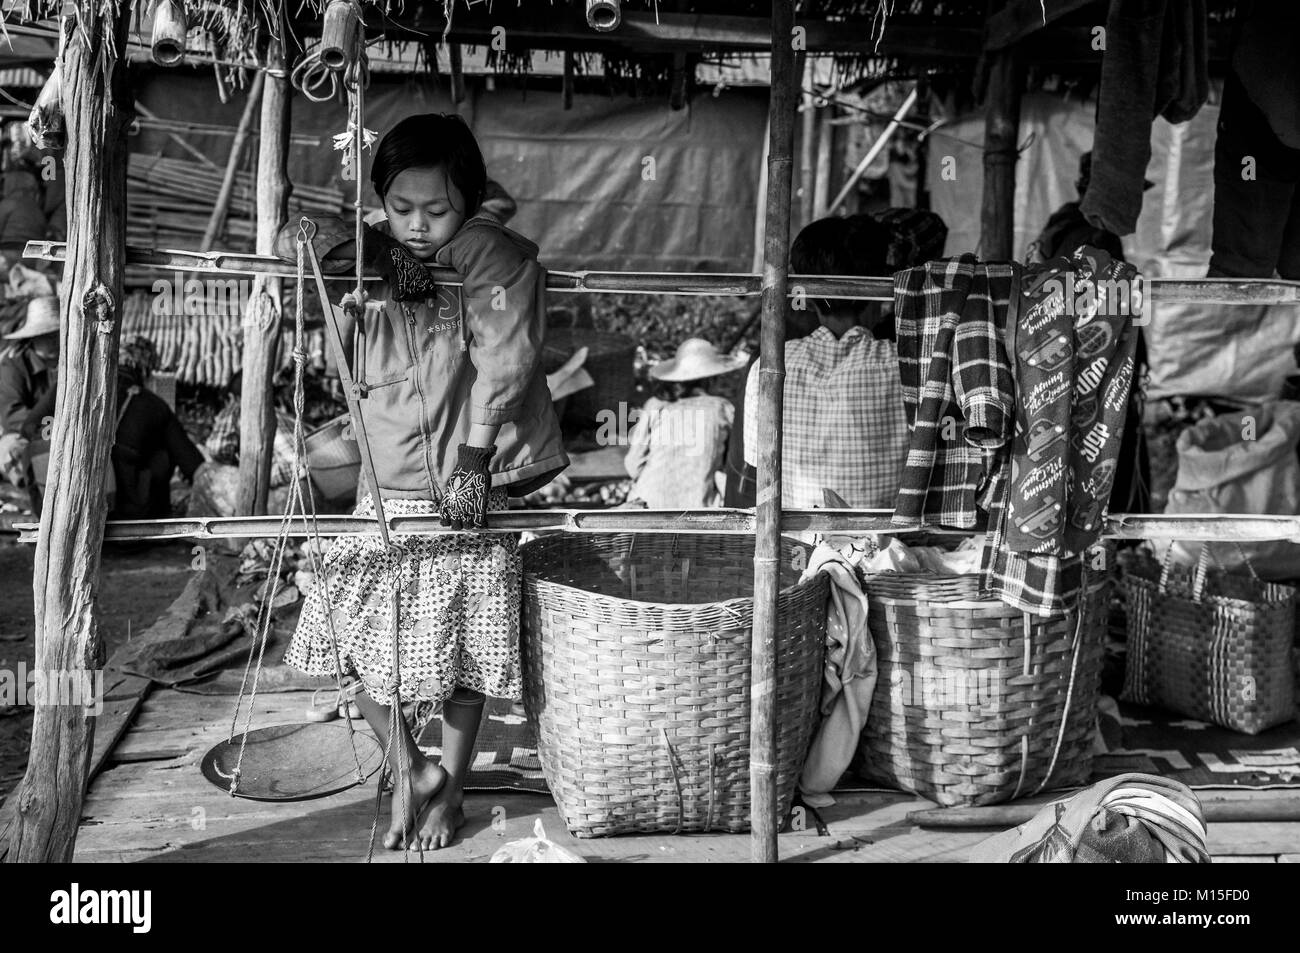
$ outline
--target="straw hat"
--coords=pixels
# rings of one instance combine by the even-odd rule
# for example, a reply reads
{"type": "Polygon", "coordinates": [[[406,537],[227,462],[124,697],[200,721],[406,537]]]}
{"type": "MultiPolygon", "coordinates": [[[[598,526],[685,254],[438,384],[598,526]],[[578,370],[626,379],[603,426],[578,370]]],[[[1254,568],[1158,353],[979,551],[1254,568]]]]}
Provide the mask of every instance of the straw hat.
{"type": "Polygon", "coordinates": [[[32,298],[55,295],[55,289],[51,280],[47,275],[16,262],[8,271],[8,296],[12,298],[32,298]]]}
{"type": "Polygon", "coordinates": [[[34,338],[53,333],[57,333],[60,329],[59,301],[56,296],[42,296],[33,298],[28,302],[25,320],[20,329],[5,336],[6,339],[14,340],[34,338]]]}
{"type": "Polygon", "coordinates": [[[729,373],[744,368],[749,360],[744,356],[729,356],[720,354],[710,342],[699,338],[690,338],[680,344],[673,359],[657,363],[650,371],[650,377],[665,381],[690,381],[729,373]]]}

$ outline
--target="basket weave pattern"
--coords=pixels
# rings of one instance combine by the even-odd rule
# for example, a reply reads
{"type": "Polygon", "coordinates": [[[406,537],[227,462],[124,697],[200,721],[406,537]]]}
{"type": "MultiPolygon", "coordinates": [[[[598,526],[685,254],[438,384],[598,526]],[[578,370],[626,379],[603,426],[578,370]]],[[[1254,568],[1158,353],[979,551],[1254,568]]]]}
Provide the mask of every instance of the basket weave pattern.
{"type": "Polygon", "coordinates": [[[636,399],[636,381],[634,376],[636,341],[623,335],[589,329],[560,329],[547,329],[543,357],[544,368],[549,374],[562,365],[578,348],[588,347],[588,354],[584,367],[593,379],[594,385],[569,396],[569,414],[589,423],[598,422],[602,410],[618,414],[621,401],[631,407],[636,399]]]}
{"type": "Polygon", "coordinates": [[[1193,572],[1174,566],[1164,587],[1160,585],[1161,568],[1152,559],[1136,563],[1125,573],[1124,584],[1127,598],[1128,648],[1123,699],[1159,707],[1252,735],[1293,719],[1295,698],[1290,656],[1295,635],[1295,590],[1289,586],[1216,572],[1207,574],[1199,600],[1195,597],[1196,583],[1193,572]]]}
{"type": "Polygon", "coordinates": [[[1091,581],[1081,603],[1082,620],[1075,652],[1077,614],[1047,618],[1028,615],[979,594],[979,575],[888,573],[867,577],[871,607],[869,623],[878,654],[879,676],[861,746],[866,777],[925,796],[944,806],[993,804],[1032,794],[1049,781],[1055,786],[1085,781],[1091,770],[1092,735],[1102,666],[1109,581],[1104,577],[1091,581]]]}
{"type": "MultiPolygon", "coordinates": [[[[523,654],[525,707],[536,728],[543,773],[571,832],[579,837],[645,832],[743,831],[749,828],[750,792],[749,757],[753,559],[751,539],[704,534],[583,536],[565,535],[539,538],[523,547],[523,654]]],[[[781,817],[788,809],[816,719],[826,625],[827,581],[823,574],[801,584],[793,552],[802,544],[782,539],[783,564],[776,629],[777,795],[781,817]]]]}

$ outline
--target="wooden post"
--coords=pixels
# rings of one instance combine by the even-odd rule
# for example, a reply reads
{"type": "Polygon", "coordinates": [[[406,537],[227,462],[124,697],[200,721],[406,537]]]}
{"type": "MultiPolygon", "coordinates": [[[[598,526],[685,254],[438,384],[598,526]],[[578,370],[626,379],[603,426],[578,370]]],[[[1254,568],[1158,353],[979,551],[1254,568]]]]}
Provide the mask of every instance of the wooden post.
{"type": "Polygon", "coordinates": [[[117,352],[120,335],[125,248],[127,130],[131,120],[126,60],[118,55],[126,49],[130,4],[106,5],[84,0],[78,4],[78,26],[68,39],[62,64],[64,114],[69,132],[64,160],[68,215],[68,255],[61,287],[61,358],[50,467],[34,567],[36,669],[73,691],[37,700],[26,776],[14,796],[18,812],[9,839],[9,859],[19,862],[68,862],[72,858],[93,745],[95,702],[83,694],[103,662],[96,597],[107,503],[104,491],[115,430],[117,352]]]}
{"type": "Polygon", "coordinates": [[[772,5],[770,127],[761,295],[761,350],[759,382],[759,433],[770,436],[758,449],[758,473],[751,680],[751,859],[756,862],[777,862],[777,809],[775,784],[776,736],[776,661],[775,646],[777,598],[779,593],[784,340],[791,202],[793,138],[797,79],[792,46],[793,0],[774,0],[772,5]]]}
{"type": "Polygon", "coordinates": [[[984,142],[980,253],[983,258],[990,260],[1009,260],[1014,257],[1014,225],[1015,171],[1021,96],[1024,78],[1023,67],[1014,48],[1009,48],[990,55],[988,84],[985,102],[985,138],[984,142]]]}
{"type": "MultiPolygon", "coordinates": [[[[258,515],[266,512],[275,430],[272,380],[279,360],[281,278],[259,274],[253,282],[244,319],[244,340],[242,386],[240,397],[240,454],[237,511],[239,515],[258,515]]],[[[291,111],[289,81],[283,76],[266,75],[262,99],[257,182],[257,253],[272,254],[276,233],[286,221],[289,184],[287,169],[291,111]]],[[[283,43],[286,32],[282,21],[268,41],[267,65],[283,69],[287,59],[283,43]]]]}
{"type": "Polygon", "coordinates": [[[825,216],[830,194],[830,185],[834,127],[831,122],[833,115],[833,107],[829,106],[819,115],[816,161],[816,178],[814,190],[812,221],[825,216]]]}
{"type": "MultiPolygon", "coordinates": [[[[799,226],[803,228],[813,220],[814,208],[814,194],[816,177],[817,115],[815,98],[811,92],[805,92],[799,97],[803,107],[800,144],[800,204],[799,226]]],[[[799,59],[803,60],[803,69],[796,68],[796,74],[801,75],[804,90],[814,89],[814,59],[806,53],[800,53],[799,59]]]]}
{"type": "MultiPolygon", "coordinates": [[[[219,193],[204,234],[200,250],[205,251],[211,250],[223,228],[240,162],[256,108],[261,95],[267,74],[259,70],[248,93],[248,98],[234,137],[219,193]]],[[[266,149],[264,140],[259,149],[266,149]]],[[[262,180],[259,175],[259,195],[262,180]]],[[[269,245],[265,252],[272,250],[269,245]]],[[[258,250],[263,251],[259,244],[258,250]]]]}

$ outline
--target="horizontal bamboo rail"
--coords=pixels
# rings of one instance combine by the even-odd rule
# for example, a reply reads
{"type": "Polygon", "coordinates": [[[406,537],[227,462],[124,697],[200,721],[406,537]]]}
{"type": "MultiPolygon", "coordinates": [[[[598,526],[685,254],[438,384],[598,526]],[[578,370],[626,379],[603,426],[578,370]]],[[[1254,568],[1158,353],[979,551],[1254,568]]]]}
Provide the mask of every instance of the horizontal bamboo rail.
{"type": "MultiPolygon", "coordinates": [[[[557,531],[587,533],[697,533],[751,535],[755,532],[755,511],[740,509],[674,510],[633,510],[537,509],[488,514],[486,532],[557,531]]],[[[1300,543],[1300,516],[1240,515],[1162,515],[1112,514],[1103,536],[1115,539],[1157,539],[1252,542],[1284,540],[1300,543]]],[[[105,540],[202,539],[272,537],[279,535],[282,516],[212,517],[106,522],[105,540]]],[[[931,527],[900,527],[892,524],[890,510],[785,509],[781,523],[782,532],[811,532],[852,536],[921,531],[943,534],[970,535],[970,531],[931,527]]],[[[346,515],[328,515],[316,519],[316,532],[323,536],[378,535],[376,519],[346,515]]],[[[391,534],[425,534],[451,532],[434,516],[393,516],[386,521],[391,534]]],[[[289,522],[289,536],[309,536],[312,532],[310,519],[297,515],[289,522]]],[[[14,523],[20,542],[35,542],[38,524],[14,523]]]]}
{"type": "MultiPolygon", "coordinates": [[[[546,287],[553,291],[588,293],[650,293],[680,295],[758,296],[762,287],[760,275],[733,273],[668,273],[600,271],[550,271],[546,287]]],[[[1300,304],[1300,281],[1261,279],[1183,279],[1151,278],[1143,282],[1149,299],[1158,304],[1300,304]]],[[[217,251],[207,253],[127,246],[127,264],[215,274],[296,276],[293,267],[275,257],[217,251]]],[[[892,277],[866,277],[860,278],[790,275],[789,282],[790,296],[893,301],[892,277]]],[[[67,254],[63,242],[31,241],[23,249],[26,258],[62,262],[67,254]]],[[[429,268],[434,280],[450,285],[459,285],[462,279],[448,268],[429,268]]]]}

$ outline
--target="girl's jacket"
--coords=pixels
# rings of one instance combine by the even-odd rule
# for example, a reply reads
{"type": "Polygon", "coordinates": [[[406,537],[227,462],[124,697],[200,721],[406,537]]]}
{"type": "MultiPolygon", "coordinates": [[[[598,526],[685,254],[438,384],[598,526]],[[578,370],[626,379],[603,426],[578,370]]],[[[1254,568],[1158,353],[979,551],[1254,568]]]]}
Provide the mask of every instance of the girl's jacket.
{"type": "MultiPolygon", "coordinates": [[[[547,483],[569,464],[540,359],[546,320],[544,268],[536,261],[537,245],[486,216],[474,216],[440,249],[435,261],[464,277],[463,287],[441,285],[435,298],[410,302],[386,301],[382,311],[369,311],[357,334],[353,368],[370,389],[361,406],[379,484],[386,497],[416,499],[437,498],[455,468],[458,446],[467,440],[472,424],[501,425],[491,463],[492,485],[519,497],[547,483]]],[[[375,226],[387,233],[387,222],[375,226]]]]}

